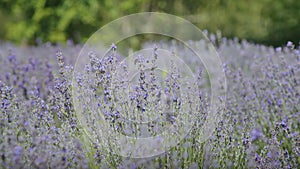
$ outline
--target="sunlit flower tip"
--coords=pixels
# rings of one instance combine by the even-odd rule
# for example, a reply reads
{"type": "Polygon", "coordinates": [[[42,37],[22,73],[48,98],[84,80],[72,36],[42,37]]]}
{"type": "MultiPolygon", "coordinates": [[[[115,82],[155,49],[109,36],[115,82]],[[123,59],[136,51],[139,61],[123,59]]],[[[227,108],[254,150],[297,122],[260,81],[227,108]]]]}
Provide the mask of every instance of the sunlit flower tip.
{"type": "Polygon", "coordinates": [[[112,43],[111,48],[114,52],[117,48],[116,44],[112,43]]]}
{"type": "Polygon", "coordinates": [[[294,44],[290,41],[288,41],[286,45],[288,47],[292,49],[294,48],[294,44]]]}
{"type": "Polygon", "coordinates": [[[210,40],[214,42],[216,39],[215,35],[214,34],[210,34],[210,40]]]}
{"type": "Polygon", "coordinates": [[[282,48],[280,47],[278,47],[274,50],[277,52],[281,52],[282,50],[282,48]]]}

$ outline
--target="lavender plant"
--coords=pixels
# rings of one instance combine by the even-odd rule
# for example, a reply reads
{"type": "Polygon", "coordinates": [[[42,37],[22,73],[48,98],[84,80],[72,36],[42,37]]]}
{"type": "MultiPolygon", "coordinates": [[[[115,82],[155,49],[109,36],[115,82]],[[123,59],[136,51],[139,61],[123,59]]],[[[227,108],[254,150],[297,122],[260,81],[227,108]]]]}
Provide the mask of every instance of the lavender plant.
{"type": "MultiPolygon", "coordinates": [[[[208,76],[204,66],[196,60],[184,60],[196,74],[194,80],[186,81],[176,60],[170,61],[166,64],[167,73],[159,72],[156,68],[162,61],[157,49],[161,48],[173,51],[173,55],[191,55],[190,51],[185,50],[176,43],[158,42],[156,47],[151,43],[145,44],[145,48],[153,48],[151,55],[134,55],[134,65],[129,65],[126,60],[117,54],[117,48],[114,44],[106,55],[102,59],[92,50],[87,57],[88,61],[82,72],[74,72],[73,66],[81,46],[72,45],[65,47],[46,44],[36,47],[21,48],[10,44],[1,44],[0,49],[0,129],[1,133],[0,142],[0,168],[297,168],[300,164],[300,60],[300,49],[290,42],[286,46],[279,48],[269,47],[250,43],[244,40],[240,42],[236,39],[232,40],[218,36],[210,35],[211,41],[218,46],[217,50],[222,60],[228,84],[225,112],[218,123],[212,136],[206,142],[201,142],[200,133],[207,115],[211,91],[208,76]],[[193,116],[196,120],[186,137],[164,153],[155,157],[140,159],[127,158],[111,152],[109,148],[115,145],[101,145],[103,137],[98,134],[100,116],[92,116],[91,102],[98,103],[93,108],[101,110],[106,121],[109,125],[107,132],[115,132],[130,136],[143,137],[155,136],[162,132],[167,125],[180,125],[176,119],[193,116]],[[81,110],[85,112],[84,121],[79,121],[74,108],[72,78],[74,74],[77,89],[87,91],[81,95],[76,95],[76,99],[82,102],[81,110]],[[131,80],[131,66],[135,67],[136,76],[131,80]],[[133,121],[148,121],[139,126],[133,121]],[[88,133],[83,125],[89,126],[88,133]]],[[[205,42],[189,42],[198,45],[205,45],[205,42]]]]}

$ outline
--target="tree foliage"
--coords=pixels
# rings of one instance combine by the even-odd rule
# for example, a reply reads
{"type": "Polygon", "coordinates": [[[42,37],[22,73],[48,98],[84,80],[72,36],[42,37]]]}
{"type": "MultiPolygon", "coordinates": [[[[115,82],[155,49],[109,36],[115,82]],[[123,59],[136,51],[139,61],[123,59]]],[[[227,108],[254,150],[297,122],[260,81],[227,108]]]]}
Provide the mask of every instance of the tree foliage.
{"type": "Polygon", "coordinates": [[[66,0],[62,1],[58,0],[41,0],[37,1],[31,0],[17,0],[13,1],[7,0],[0,1],[0,18],[2,22],[2,26],[0,29],[0,38],[19,43],[25,43],[34,44],[38,41],[65,42],[70,38],[76,42],[83,42],[95,31],[107,23],[122,16],[139,12],[152,11],[165,12],[183,17],[191,21],[202,29],[208,29],[211,33],[220,30],[223,36],[245,38],[257,42],[274,45],[280,45],[286,43],[286,41],[291,40],[298,44],[300,37],[300,33],[298,30],[300,26],[300,3],[296,0],[288,0],[284,1],[278,0],[254,0],[250,1],[242,0],[201,0],[197,1],[191,0],[167,0],[163,1],[153,0],[129,0],[125,1],[113,0],[98,0],[80,1],[66,0]]]}

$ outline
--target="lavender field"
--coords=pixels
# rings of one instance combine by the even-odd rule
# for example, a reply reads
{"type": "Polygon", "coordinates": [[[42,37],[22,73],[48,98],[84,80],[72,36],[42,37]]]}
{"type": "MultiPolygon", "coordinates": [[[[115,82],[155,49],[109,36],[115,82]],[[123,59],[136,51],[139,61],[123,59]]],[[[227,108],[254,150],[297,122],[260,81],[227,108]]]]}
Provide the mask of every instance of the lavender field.
{"type": "MultiPolygon", "coordinates": [[[[137,85],[134,93],[113,94],[125,90],[128,72],[127,65],[121,62],[117,46],[112,46],[111,50],[102,60],[92,53],[86,57],[88,61],[84,68],[85,74],[74,72],[74,65],[82,46],[70,43],[65,46],[46,44],[41,44],[35,47],[19,47],[6,43],[0,44],[0,92],[1,96],[0,115],[0,168],[133,168],[271,168],[299,168],[300,162],[300,48],[289,42],[283,47],[275,48],[251,43],[244,40],[217,38],[212,34],[210,38],[221,58],[226,78],[227,87],[226,98],[220,98],[225,105],[222,116],[216,125],[212,136],[204,142],[200,141],[200,131],[206,118],[211,93],[209,79],[203,66],[190,68],[198,72],[195,79],[185,86],[181,83],[180,76],[177,71],[183,67],[170,63],[169,72],[165,74],[155,73],[155,65],[160,63],[160,55],[155,53],[156,49],[154,43],[147,43],[144,47],[153,48],[153,55],[136,57],[135,65],[137,69],[137,85]],[[98,108],[103,109],[106,122],[110,123],[110,130],[125,134],[146,137],[153,136],[162,131],[165,125],[174,125],[176,117],[192,115],[188,112],[193,111],[196,120],[192,128],[183,140],[163,154],[147,158],[136,158],[124,157],[110,152],[107,145],[101,145],[101,136],[91,140],[79,121],[75,110],[74,99],[82,103],[82,110],[89,106],[89,102],[80,99],[87,96],[99,102],[98,108]],[[141,113],[154,111],[161,112],[157,124],[148,123],[141,127],[137,127],[124,119],[124,112],[134,112],[132,119],[139,118],[141,113]],[[74,81],[78,90],[88,90],[93,94],[73,96],[74,81]],[[123,78],[117,82],[112,76],[115,70],[120,69],[124,70],[117,77],[123,78]],[[151,68],[147,73],[142,69],[149,64],[151,68]],[[87,75],[93,77],[94,81],[90,82],[87,75]],[[141,132],[143,128],[148,132],[141,132]],[[179,114],[184,110],[185,114],[179,114]]],[[[176,43],[156,42],[157,47],[166,49],[179,48],[176,43]]],[[[97,119],[86,119],[86,123],[92,127],[97,125],[97,119]]],[[[190,55],[189,51],[178,50],[174,53],[181,55],[190,55]]],[[[191,42],[195,44],[206,45],[201,42],[191,42]]],[[[192,59],[185,62],[195,63],[192,59]]]]}

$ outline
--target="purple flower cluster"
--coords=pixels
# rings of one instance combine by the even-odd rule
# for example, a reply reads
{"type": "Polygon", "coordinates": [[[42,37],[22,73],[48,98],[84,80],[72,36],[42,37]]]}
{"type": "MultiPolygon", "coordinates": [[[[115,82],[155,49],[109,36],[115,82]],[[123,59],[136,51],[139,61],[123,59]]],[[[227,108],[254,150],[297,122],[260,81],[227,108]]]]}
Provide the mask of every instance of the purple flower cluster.
{"type": "MultiPolygon", "coordinates": [[[[30,55],[30,58],[20,58],[12,52],[21,52],[17,49],[11,49],[6,57],[2,58],[1,66],[0,87],[0,113],[0,129],[1,133],[0,146],[0,168],[88,168],[88,161],[85,156],[83,146],[77,134],[76,123],[73,117],[69,116],[72,110],[69,79],[67,74],[71,73],[66,65],[59,65],[61,69],[59,74],[56,73],[50,61],[39,57],[39,55],[30,55]]],[[[57,56],[59,63],[63,56],[58,53],[57,56]]],[[[31,49],[35,53],[42,49],[31,49]]]]}
{"type": "MultiPolygon", "coordinates": [[[[74,72],[73,66],[81,47],[72,45],[66,47],[60,46],[43,45],[36,47],[21,48],[8,44],[1,44],[0,52],[0,168],[144,168],[297,168],[300,164],[300,53],[300,49],[290,42],[284,47],[276,48],[253,44],[246,41],[231,40],[217,36],[211,35],[211,41],[218,45],[217,49],[223,63],[228,85],[227,98],[221,100],[227,104],[224,113],[213,134],[206,142],[201,142],[200,133],[205,120],[210,102],[210,85],[207,73],[204,66],[196,59],[184,60],[196,72],[195,79],[188,81],[183,80],[183,76],[180,72],[182,68],[170,60],[167,74],[155,71],[159,61],[158,47],[163,48],[182,56],[191,54],[176,43],[159,42],[153,49],[153,55],[149,56],[138,55],[134,60],[134,64],[136,76],[130,80],[130,65],[122,61],[117,53],[117,46],[113,44],[110,51],[105,57],[101,58],[91,51],[87,57],[88,63],[84,68],[84,72],[74,72]],[[163,131],[167,125],[180,125],[176,119],[185,115],[191,115],[195,112],[197,119],[190,132],[180,143],[162,155],[147,159],[136,159],[124,158],[111,152],[92,140],[88,139],[76,116],[73,99],[72,87],[72,79],[73,75],[78,88],[89,92],[78,96],[77,100],[82,101],[82,109],[86,114],[86,124],[91,128],[96,127],[100,117],[89,118],[90,101],[97,103],[95,108],[100,109],[110,126],[110,132],[117,132],[130,136],[146,137],[155,136],[163,131]],[[131,122],[140,120],[149,121],[139,126],[131,122]],[[153,111],[159,115],[154,118],[153,111]]],[[[206,43],[200,41],[191,43],[200,46],[206,43]]],[[[102,138],[96,137],[100,142],[102,138]]]]}

